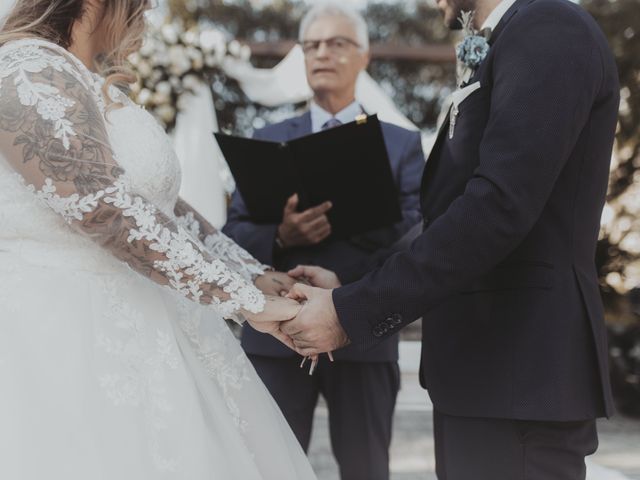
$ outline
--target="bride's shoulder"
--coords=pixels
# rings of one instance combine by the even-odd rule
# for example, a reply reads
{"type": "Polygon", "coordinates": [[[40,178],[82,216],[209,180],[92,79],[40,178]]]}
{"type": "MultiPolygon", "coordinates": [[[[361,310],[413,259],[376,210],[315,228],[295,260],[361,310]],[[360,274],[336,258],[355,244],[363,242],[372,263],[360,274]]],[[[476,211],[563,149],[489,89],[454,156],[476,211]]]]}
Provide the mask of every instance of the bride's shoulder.
{"type": "Polygon", "coordinates": [[[71,54],[57,44],[42,39],[30,38],[25,38],[9,41],[0,46],[0,78],[5,78],[20,73],[35,74],[40,73],[51,67],[58,72],[66,72],[79,80],[83,79],[84,75],[80,67],[73,59],[71,54]]]}

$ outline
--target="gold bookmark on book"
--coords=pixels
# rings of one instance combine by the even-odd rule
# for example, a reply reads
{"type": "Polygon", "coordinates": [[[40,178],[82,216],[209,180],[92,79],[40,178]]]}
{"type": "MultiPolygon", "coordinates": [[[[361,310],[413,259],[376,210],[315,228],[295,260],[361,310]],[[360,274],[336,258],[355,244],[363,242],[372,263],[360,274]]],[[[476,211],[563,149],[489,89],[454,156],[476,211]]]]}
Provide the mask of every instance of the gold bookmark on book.
{"type": "Polygon", "coordinates": [[[365,124],[367,123],[368,116],[367,115],[363,113],[355,117],[355,120],[358,125],[365,124]]]}

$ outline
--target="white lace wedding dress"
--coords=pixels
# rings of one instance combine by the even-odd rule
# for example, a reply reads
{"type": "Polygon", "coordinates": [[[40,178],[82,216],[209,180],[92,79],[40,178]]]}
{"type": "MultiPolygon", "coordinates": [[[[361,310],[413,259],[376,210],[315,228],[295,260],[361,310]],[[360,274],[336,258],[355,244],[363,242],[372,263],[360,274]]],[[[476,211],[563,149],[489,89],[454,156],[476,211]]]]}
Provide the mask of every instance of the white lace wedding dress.
{"type": "Polygon", "coordinates": [[[167,136],[150,115],[112,87],[110,95],[123,104],[110,108],[101,91],[104,82],[64,49],[46,41],[29,39],[10,42],[0,48],[0,476],[7,480],[117,480],[173,479],[196,480],[308,480],[316,478],[287,424],[222,319],[243,309],[258,312],[265,300],[251,282],[264,268],[220,233],[211,232],[204,238],[196,217],[186,205],[182,219],[174,216],[181,173],[167,136]]]}

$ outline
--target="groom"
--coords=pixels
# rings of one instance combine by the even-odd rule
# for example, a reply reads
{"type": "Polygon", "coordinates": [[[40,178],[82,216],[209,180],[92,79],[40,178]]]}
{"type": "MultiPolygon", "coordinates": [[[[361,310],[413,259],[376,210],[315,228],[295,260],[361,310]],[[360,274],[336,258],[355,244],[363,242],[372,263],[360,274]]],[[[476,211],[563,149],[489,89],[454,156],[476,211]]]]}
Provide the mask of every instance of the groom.
{"type": "MultiPolygon", "coordinates": [[[[307,302],[297,318],[280,326],[293,340],[299,353],[307,355],[338,349],[350,342],[362,350],[373,347],[419,317],[424,316],[420,381],[433,399],[437,470],[439,480],[573,480],[585,478],[584,457],[596,451],[597,441],[595,419],[613,413],[608,377],[606,336],[594,257],[606,189],[619,100],[617,69],[604,37],[594,20],[578,6],[566,0],[438,0],[448,26],[457,28],[462,11],[474,11],[473,27],[483,33],[465,42],[472,54],[459,53],[470,74],[453,97],[455,102],[433,148],[423,177],[421,205],[426,228],[408,250],[396,254],[359,281],[332,291],[298,284],[289,295],[307,302]]],[[[315,266],[298,269],[317,286],[330,285],[334,277],[315,266]]]]}

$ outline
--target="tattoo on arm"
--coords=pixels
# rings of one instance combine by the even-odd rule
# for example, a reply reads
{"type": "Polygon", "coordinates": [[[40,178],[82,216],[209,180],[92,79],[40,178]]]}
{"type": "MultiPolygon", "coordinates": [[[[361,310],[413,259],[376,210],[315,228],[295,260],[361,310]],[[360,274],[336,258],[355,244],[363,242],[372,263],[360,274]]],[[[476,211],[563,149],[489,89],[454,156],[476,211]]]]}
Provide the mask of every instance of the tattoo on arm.
{"type": "MultiPolygon", "coordinates": [[[[67,100],[63,120],[73,132],[67,135],[67,146],[59,134],[60,123],[49,118],[56,113],[46,115],[39,111],[39,105],[24,106],[16,85],[8,81],[3,82],[0,98],[0,142],[9,150],[7,159],[26,181],[38,190],[49,180],[54,184],[56,194],[63,198],[69,198],[76,194],[82,197],[95,194],[113,186],[116,181],[124,172],[114,159],[105,125],[105,120],[91,92],[71,73],[48,67],[39,74],[47,84],[57,86],[67,100]]],[[[168,273],[156,267],[155,262],[168,260],[165,255],[153,249],[151,244],[143,239],[129,239],[130,232],[138,227],[134,218],[125,214],[122,209],[104,201],[104,195],[98,199],[95,207],[82,212],[82,219],[72,221],[72,226],[92,238],[137,272],[162,285],[170,284],[168,273]]],[[[211,303],[214,296],[225,302],[231,296],[215,285],[203,285],[202,303],[211,303]]],[[[159,212],[155,212],[155,221],[172,232],[178,232],[173,220],[159,212]]],[[[202,252],[207,261],[212,261],[206,252],[202,252]]],[[[185,274],[186,282],[191,277],[185,274]]]]}

